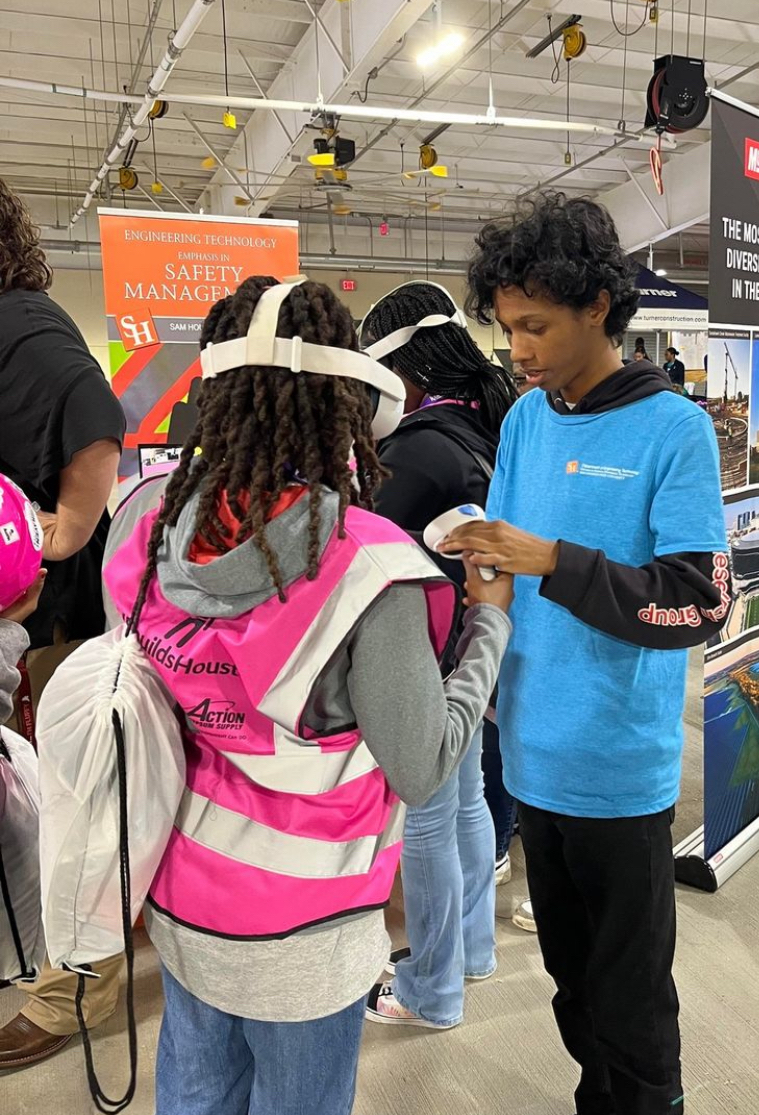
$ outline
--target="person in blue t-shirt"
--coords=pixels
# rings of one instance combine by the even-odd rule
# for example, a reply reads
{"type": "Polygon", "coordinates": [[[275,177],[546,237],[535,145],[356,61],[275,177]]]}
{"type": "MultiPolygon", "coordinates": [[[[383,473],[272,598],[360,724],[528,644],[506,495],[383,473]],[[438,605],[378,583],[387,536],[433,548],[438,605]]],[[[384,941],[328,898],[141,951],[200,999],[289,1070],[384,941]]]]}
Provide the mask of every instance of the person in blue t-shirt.
{"type": "Polygon", "coordinates": [[[638,304],[634,266],[622,251],[612,217],[596,203],[551,192],[538,195],[482,231],[470,272],[469,310],[483,323],[496,319],[510,339],[512,359],[537,389],[520,398],[504,422],[486,522],[451,534],[448,549],[474,551],[474,563],[515,573],[514,632],[501,668],[498,715],[506,787],[518,800],[531,898],[545,964],[558,987],[553,1007],[566,1048],[582,1068],[575,1109],[582,1115],[683,1115],[677,999],[672,973],[675,942],[674,870],[670,828],[680,783],[687,650],[713,637],[726,620],[731,591],[715,434],[709,416],[672,391],[667,375],[644,360],[623,368],[617,348],[638,304]]]}

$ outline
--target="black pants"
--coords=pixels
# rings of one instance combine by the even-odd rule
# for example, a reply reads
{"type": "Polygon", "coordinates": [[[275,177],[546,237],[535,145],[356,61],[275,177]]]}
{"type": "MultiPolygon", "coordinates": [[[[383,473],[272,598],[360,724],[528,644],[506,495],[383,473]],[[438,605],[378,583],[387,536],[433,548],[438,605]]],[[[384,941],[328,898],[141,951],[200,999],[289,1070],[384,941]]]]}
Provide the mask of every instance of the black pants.
{"type": "Polygon", "coordinates": [[[605,819],[571,818],[520,804],[519,815],[529,886],[545,967],[558,986],[553,1008],[566,1049],[581,1067],[581,1081],[576,1093],[577,1115],[682,1115],[684,1109],[680,1070],[679,1005],[672,974],[676,932],[673,853],[670,829],[674,811],[639,818],[605,819]]]}

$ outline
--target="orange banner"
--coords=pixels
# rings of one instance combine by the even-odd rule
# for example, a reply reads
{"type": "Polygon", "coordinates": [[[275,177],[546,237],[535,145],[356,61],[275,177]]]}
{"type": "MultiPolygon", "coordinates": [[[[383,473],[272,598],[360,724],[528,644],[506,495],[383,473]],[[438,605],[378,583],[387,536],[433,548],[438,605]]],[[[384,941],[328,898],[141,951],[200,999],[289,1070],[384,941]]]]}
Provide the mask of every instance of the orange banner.
{"type": "Polygon", "coordinates": [[[136,449],[140,444],[165,443],[173,407],[184,399],[194,378],[199,375],[199,339],[204,319],[216,301],[235,292],[242,281],[251,275],[272,275],[281,279],[299,272],[297,223],[289,222],[99,209],[106,310],[111,357],[112,384],[128,418],[122,476],[132,475],[137,467],[136,449]]]}

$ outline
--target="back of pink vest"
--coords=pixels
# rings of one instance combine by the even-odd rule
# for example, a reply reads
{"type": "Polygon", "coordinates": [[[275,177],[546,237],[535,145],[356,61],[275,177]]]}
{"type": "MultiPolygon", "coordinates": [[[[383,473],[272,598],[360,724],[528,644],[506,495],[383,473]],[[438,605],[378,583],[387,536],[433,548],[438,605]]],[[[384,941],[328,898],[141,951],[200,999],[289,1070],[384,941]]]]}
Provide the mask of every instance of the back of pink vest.
{"type": "MultiPolygon", "coordinates": [[[[387,903],[400,853],[404,810],[356,729],[316,739],[300,721],[316,681],[373,602],[392,582],[421,582],[427,590],[430,640],[438,656],[444,651],[455,613],[455,589],[406,535],[386,520],[354,508],[348,510],[344,540],[334,531],[323,555],[317,580],[301,578],[289,587],[286,605],[276,597],[234,619],[205,619],[189,615],[167,601],[154,577],[138,627],[143,648],[184,713],[188,785],[167,852],[151,889],[151,903],[176,920],[202,931],[243,939],[282,937],[310,925],[387,903]]],[[[130,614],[144,567],[148,539],[157,511],[147,515],[107,567],[105,578],[116,606],[125,617],[130,614]]]]}

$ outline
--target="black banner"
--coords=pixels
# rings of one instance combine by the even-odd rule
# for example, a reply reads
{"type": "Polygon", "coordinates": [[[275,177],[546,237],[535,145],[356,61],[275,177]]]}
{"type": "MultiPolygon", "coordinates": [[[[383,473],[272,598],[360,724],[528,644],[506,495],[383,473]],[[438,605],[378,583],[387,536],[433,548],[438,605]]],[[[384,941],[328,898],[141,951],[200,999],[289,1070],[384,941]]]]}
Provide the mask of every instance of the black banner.
{"type": "Polygon", "coordinates": [[[711,243],[710,250],[710,320],[721,325],[732,324],[759,327],[759,117],[714,97],[712,101],[711,243]]]}

